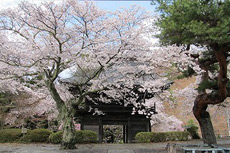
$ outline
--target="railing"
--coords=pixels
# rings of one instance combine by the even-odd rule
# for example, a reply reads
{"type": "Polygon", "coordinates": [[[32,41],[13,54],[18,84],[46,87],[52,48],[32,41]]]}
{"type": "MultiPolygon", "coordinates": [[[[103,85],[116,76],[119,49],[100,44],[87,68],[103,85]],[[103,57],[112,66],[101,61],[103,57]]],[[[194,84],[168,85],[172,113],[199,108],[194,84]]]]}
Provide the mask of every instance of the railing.
{"type": "Polygon", "coordinates": [[[185,153],[196,153],[201,151],[207,153],[220,153],[218,152],[225,153],[230,153],[230,148],[218,147],[213,148],[209,147],[204,147],[200,146],[202,147],[182,147],[182,148],[184,152],[185,153]]]}
{"type": "Polygon", "coordinates": [[[209,146],[205,144],[199,145],[193,144],[195,145],[191,144],[182,144],[168,143],[165,149],[167,150],[167,153],[177,153],[178,150],[183,151],[183,153],[230,153],[230,148],[226,147],[219,146],[215,145],[209,146]]]}

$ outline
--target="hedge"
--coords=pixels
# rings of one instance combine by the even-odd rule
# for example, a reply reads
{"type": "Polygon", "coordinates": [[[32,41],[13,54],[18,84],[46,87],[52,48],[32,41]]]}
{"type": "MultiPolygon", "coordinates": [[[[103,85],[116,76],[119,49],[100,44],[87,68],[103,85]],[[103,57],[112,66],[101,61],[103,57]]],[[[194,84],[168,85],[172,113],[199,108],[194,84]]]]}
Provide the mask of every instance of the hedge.
{"type": "Polygon", "coordinates": [[[0,143],[15,142],[19,141],[20,137],[22,136],[21,131],[21,129],[3,129],[1,130],[0,131],[0,143]]]}
{"type": "MultiPolygon", "coordinates": [[[[96,143],[97,141],[97,136],[96,132],[95,132],[88,130],[82,130],[80,131],[76,131],[76,143],[96,143]]],[[[61,143],[62,139],[63,133],[62,131],[58,131],[60,132],[52,133],[49,137],[49,141],[52,143],[56,144],[61,143]]]]}
{"type": "Polygon", "coordinates": [[[49,142],[56,144],[61,143],[62,139],[63,133],[62,131],[57,131],[59,132],[53,133],[49,136],[49,142]]]}
{"type": "Polygon", "coordinates": [[[96,132],[95,132],[88,130],[82,130],[80,131],[76,131],[76,143],[96,143],[97,141],[97,136],[96,132]]]}
{"type": "Polygon", "coordinates": [[[37,142],[48,142],[49,140],[49,136],[53,133],[50,130],[46,129],[33,129],[35,130],[28,131],[28,133],[24,135],[24,136],[20,138],[20,142],[24,143],[37,142]]]}
{"type": "Polygon", "coordinates": [[[136,142],[143,143],[158,142],[175,141],[184,141],[188,140],[189,134],[189,132],[185,131],[184,132],[180,131],[176,131],[178,132],[140,132],[136,134],[135,139],[138,141],[136,142]]]}
{"type": "MultiPolygon", "coordinates": [[[[52,133],[50,130],[46,129],[39,129],[29,130],[26,132],[28,133],[23,135],[21,132],[21,129],[2,129],[4,130],[0,130],[0,143],[18,142],[25,143],[37,142],[41,142],[46,143],[44,142],[49,142],[57,144],[57,143],[61,143],[63,132],[59,131],[60,132],[52,133]]],[[[91,131],[87,130],[82,130],[80,131],[76,131],[76,143],[96,143],[97,141],[97,136],[96,132],[91,131]]]]}

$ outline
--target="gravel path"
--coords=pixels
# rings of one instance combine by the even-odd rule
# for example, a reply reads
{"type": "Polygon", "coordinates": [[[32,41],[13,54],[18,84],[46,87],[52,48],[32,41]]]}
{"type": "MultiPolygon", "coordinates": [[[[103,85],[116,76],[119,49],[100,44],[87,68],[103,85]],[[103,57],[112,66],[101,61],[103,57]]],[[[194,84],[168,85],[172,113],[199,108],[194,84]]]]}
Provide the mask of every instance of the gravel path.
{"type": "MultiPolygon", "coordinates": [[[[4,143],[0,144],[0,153],[166,153],[166,147],[168,143],[175,143],[177,147],[178,152],[181,152],[181,146],[192,145],[198,145],[203,143],[199,140],[193,140],[191,141],[177,142],[157,143],[149,143],[147,144],[143,143],[123,144],[83,144],[77,145],[78,149],[72,150],[59,150],[60,145],[46,144],[26,144],[8,143],[4,143]]],[[[219,145],[227,147],[230,147],[230,138],[226,138],[224,139],[219,139],[218,142],[219,145]]]]}

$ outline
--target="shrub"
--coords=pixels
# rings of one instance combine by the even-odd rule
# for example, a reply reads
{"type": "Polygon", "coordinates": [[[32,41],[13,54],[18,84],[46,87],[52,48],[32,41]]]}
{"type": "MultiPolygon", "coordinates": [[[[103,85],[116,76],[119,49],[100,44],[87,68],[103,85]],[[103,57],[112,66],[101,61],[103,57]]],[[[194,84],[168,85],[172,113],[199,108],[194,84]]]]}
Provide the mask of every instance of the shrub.
{"type": "Polygon", "coordinates": [[[151,142],[164,142],[169,140],[167,139],[168,137],[167,133],[163,132],[155,133],[153,131],[153,135],[151,139],[151,142]]]}
{"type": "Polygon", "coordinates": [[[62,139],[63,133],[62,131],[57,131],[59,132],[53,133],[49,136],[49,141],[52,143],[56,144],[61,143],[62,139]]]}
{"type": "Polygon", "coordinates": [[[198,126],[196,126],[193,120],[189,120],[186,126],[185,126],[187,130],[190,134],[193,140],[194,139],[200,139],[200,137],[198,133],[198,126]]]}
{"type": "Polygon", "coordinates": [[[184,141],[188,140],[189,132],[185,131],[184,132],[180,131],[175,131],[177,132],[167,132],[167,141],[184,141]]]}
{"type": "Polygon", "coordinates": [[[2,129],[4,130],[0,130],[0,143],[13,142],[17,142],[20,138],[22,134],[21,133],[21,129],[2,129]]]}
{"type": "Polygon", "coordinates": [[[149,132],[140,132],[136,134],[135,138],[138,142],[143,143],[148,143],[152,142],[152,138],[154,134],[155,133],[149,132]]]}
{"type": "MultiPolygon", "coordinates": [[[[76,131],[76,143],[96,143],[97,141],[97,136],[96,132],[95,132],[88,130],[79,130],[81,131],[76,131]]],[[[49,141],[52,143],[56,144],[61,143],[62,139],[63,133],[62,131],[58,131],[60,132],[52,133],[49,137],[49,141]]]]}
{"type": "Polygon", "coordinates": [[[29,136],[28,132],[26,135],[22,136],[19,140],[19,142],[24,143],[28,143],[32,142],[32,139],[30,134],[29,136]]]}
{"type": "Polygon", "coordinates": [[[36,129],[34,130],[28,131],[28,133],[22,137],[21,136],[20,142],[26,143],[33,142],[48,142],[49,139],[48,139],[50,135],[52,132],[50,130],[44,129],[36,129]]]}
{"type": "Polygon", "coordinates": [[[193,140],[194,139],[200,139],[200,137],[198,133],[198,127],[196,126],[192,126],[188,128],[187,129],[187,130],[190,134],[193,140]]]}
{"type": "Polygon", "coordinates": [[[135,139],[140,143],[158,142],[173,141],[183,141],[188,140],[189,133],[187,131],[183,132],[181,131],[177,131],[179,132],[140,132],[136,134],[135,139]]]}
{"type": "Polygon", "coordinates": [[[97,136],[96,132],[95,132],[88,130],[79,130],[81,131],[76,131],[76,143],[96,143],[97,141],[97,136]]]}

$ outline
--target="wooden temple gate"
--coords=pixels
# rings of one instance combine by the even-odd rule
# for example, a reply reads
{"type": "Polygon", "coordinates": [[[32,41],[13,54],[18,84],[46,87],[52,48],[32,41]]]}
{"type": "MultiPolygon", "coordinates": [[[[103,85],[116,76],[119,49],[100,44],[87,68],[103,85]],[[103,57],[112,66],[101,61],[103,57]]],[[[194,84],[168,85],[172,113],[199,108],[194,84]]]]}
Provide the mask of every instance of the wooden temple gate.
{"type": "MultiPolygon", "coordinates": [[[[128,143],[135,142],[135,135],[139,132],[150,132],[151,128],[150,119],[148,118],[144,115],[137,114],[131,115],[133,107],[133,105],[124,106],[117,104],[101,104],[96,106],[95,107],[96,107],[104,113],[101,115],[95,115],[91,112],[82,111],[78,110],[77,112],[80,117],[79,121],[81,125],[81,129],[84,130],[90,130],[94,131],[98,133],[99,143],[103,143],[103,125],[122,125],[123,127],[123,141],[124,143],[128,143]]],[[[94,107],[92,104],[91,107],[94,107]]]]}

